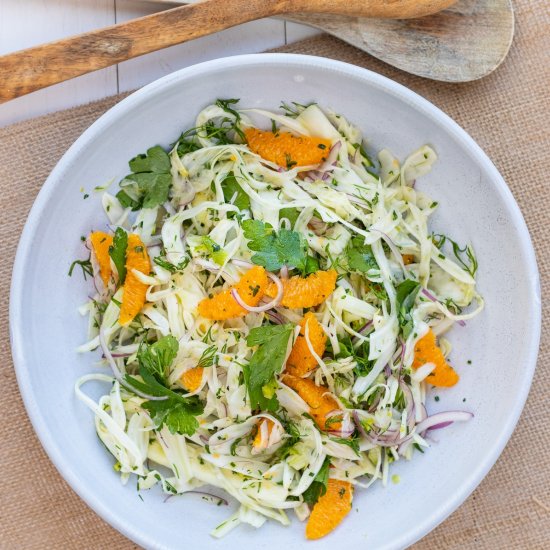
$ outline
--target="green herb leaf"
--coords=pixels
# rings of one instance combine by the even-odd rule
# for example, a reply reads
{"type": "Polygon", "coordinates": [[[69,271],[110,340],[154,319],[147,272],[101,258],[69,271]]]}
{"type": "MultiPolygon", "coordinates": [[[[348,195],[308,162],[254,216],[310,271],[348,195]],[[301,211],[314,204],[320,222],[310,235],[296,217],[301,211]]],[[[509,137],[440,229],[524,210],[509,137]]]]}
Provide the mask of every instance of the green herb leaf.
{"type": "Polygon", "coordinates": [[[109,255],[113,261],[117,271],[120,285],[124,284],[126,273],[126,268],[125,264],[126,258],[126,251],[128,243],[128,236],[126,231],[119,227],[116,229],[112,244],[109,248],[109,255]]]}
{"type": "Polygon", "coordinates": [[[142,405],[150,414],[153,421],[159,430],[164,423],[172,433],[184,434],[190,436],[194,434],[199,425],[196,416],[203,412],[203,407],[198,399],[186,399],[179,397],[171,398],[160,401],[147,401],[142,405]]]}
{"type": "Polygon", "coordinates": [[[279,220],[285,218],[289,220],[291,228],[293,228],[299,216],[300,212],[297,208],[284,208],[279,211],[279,220]]]}
{"type": "Polygon", "coordinates": [[[178,352],[179,344],[176,338],[171,335],[167,335],[151,345],[144,342],[140,345],[137,355],[139,366],[144,369],[162,383],[165,384],[168,377],[170,367],[178,352]]]}
{"type": "Polygon", "coordinates": [[[171,165],[169,156],[162,147],[158,145],[147,150],[147,154],[140,154],[129,161],[129,166],[133,173],[127,176],[121,183],[122,190],[116,196],[123,206],[135,209],[142,208],[153,208],[162,204],[168,199],[169,191],[172,184],[171,165]],[[123,189],[129,186],[133,186],[133,190],[138,197],[137,201],[123,189]]]}
{"type": "Polygon", "coordinates": [[[277,397],[269,391],[275,380],[275,376],[281,371],[286,354],[289,339],[295,328],[291,323],[283,325],[268,325],[252,329],[247,339],[247,345],[251,347],[258,346],[249,363],[243,369],[246,384],[250,398],[252,409],[276,411],[278,407],[277,397]]]}
{"type": "Polygon", "coordinates": [[[189,257],[184,258],[178,265],[169,262],[165,256],[160,255],[153,258],[154,263],[159,266],[167,270],[172,273],[182,272],[189,262],[189,257]]]}
{"type": "Polygon", "coordinates": [[[327,456],[321,468],[315,477],[312,483],[303,494],[304,501],[312,507],[318,500],[318,499],[326,493],[328,485],[329,475],[330,460],[327,456]]]}
{"type": "Polygon", "coordinates": [[[380,269],[375,258],[370,245],[364,244],[363,239],[358,236],[352,238],[350,243],[346,249],[346,253],[348,262],[348,266],[350,270],[365,273],[373,269],[380,269]]]}
{"type": "Polygon", "coordinates": [[[76,260],[71,263],[68,273],[68,275],[72,277],[73,272],[75,267],[78,266],[81,268],[84,279],[85,281],[87,278],[87,276],[93,277],[93,271],[90,259],[86,260],[76,260]]]}
{"type": "Polygon", "coordinates": [[[408,279],[398,285],[396,289],[396,304],[399,322],[402,329],[403,335],[406,339],[409,336],[413,328],[413,320],[411,315],[411,311],[414,306],[416,298],[420,289],[420,285],[418,282],[408,279]]]}
{"type": "Polygon", "coordinates": [[[245,193],[232,172],[221,182],[225,202],[230,202],[235,196],[235,199],[231,202],[240,210],[250,209],[251,205],[249,196],[245,193]]]}
{"type": "Polygon", "coordinates": [[[278,270],[285,265],[289,266],[293,266],[302,271],[305,270],[307,258],[307,246],[304,238],[297,232],[290,230],[280,229],[277,233],[271,225],[258,220],[245,220],[242,224],[245,238],[249,240],[248,244],[248,248],[257,253],[253,255],[251,259],[253,263],[263,266],[269,271],[274,271],[278,270]]]}
{"type": "Polygon", "coordinates": [[[215,363],[217,351],[217,346],[213,345],[206,348],[199,359],[197,366],[204,368],[211,367],[215,363]]]}

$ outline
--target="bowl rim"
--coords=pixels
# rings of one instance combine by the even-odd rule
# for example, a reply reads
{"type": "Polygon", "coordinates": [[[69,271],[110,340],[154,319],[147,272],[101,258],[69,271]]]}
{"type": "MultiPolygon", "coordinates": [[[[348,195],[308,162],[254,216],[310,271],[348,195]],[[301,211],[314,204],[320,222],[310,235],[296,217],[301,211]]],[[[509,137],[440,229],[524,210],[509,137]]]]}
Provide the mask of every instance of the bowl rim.
{"type": "Polygon", "coordinates": [[[203,62],[178,70],[147,85],[118,102],[88,127],[63,155],[42,186],[29,213],[18,245],[12,273],[9,316],[11,348],[19,389],[36,435],[54,466],[75,492],[104,520],[128,538],[146,548],[162,548],[154,536],[139,529],[132,522],[125,519],[99,498],[93,490],[81,485],[75,465],[66,459],[47,423],[40,414],[30,383],[31,366],[26,359],[22,326],[23,276],[30,258],[28,252],[44,207],[56,189],[56,182],[73,158],[91,141],[97,138],[111,122],[169,86],[193,76],[231,67],[237,70],[244,66],[257,64],[261,61],[262,65],[287,65],[336,70],[364,81],[406,102],[436,122],[466,147],[487,172],[494,187],[507,207],[527,261],[526,269],[530,274],[527,284],[530,296],[529,305],[533,328],[527,335],[529,355],[525,358],[523,378],[507,417],[502,425],[495,444],[463,482],[460,490],[448,497],[443,504],[427,515],[422,523],[385,545],[384,548],[403,548],[417,541],[431,531],[459,507],[480,483],[495,463],[512,435],[528,395],[537,361],[541,327],[541,299],[540,282],[535,253],[525,220],[509,188],[492,162],[472,137],[444,112],[414,91],[386,77],[367,69],[341,61],[316,56],[282,53],[261,53],[225,57],[203,62]]]}

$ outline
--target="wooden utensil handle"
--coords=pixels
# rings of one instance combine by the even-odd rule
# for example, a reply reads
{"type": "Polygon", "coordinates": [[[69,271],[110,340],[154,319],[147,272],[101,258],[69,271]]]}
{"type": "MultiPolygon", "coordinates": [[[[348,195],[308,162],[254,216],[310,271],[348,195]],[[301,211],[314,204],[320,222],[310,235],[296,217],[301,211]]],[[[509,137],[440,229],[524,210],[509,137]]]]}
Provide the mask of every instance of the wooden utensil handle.
{"type": "Polygon", "coordinates": [[[154,51],[206,35],[249,21],[269,15],[272,11],[270,1],[248,0],[244,10],[242,0],[208,0],[207,2],[179,7],[102,29],[31,48],[0,57],[0,103],[75,77],[154,51]]]}
{"type": "Polygon", "coordinates": [[[409,18],[439,11],[456,0],[206,0],[200,3],[183,6],[98,30],[6,55],[0,58],[0,103],[4,102],[40,89],[138,56],[235,26],[239,24],[269,16],[300,12],[336,13],[369,17],[409,18]]]}

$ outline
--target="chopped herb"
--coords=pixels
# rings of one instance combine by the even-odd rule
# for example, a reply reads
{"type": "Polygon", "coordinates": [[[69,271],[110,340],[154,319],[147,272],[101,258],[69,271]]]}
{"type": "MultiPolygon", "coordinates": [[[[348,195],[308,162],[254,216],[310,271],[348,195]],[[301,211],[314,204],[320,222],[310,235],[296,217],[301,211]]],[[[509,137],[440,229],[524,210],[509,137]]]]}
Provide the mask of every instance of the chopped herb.
{"type": "MultiPolygon", "coordinates": [[[[230,202],[241,210],[245,210],[250,209],[251,205],[249,196],[243,190],[233,173],[230,173],[221,183],[225,202],[230,202]]],[[[232,214],[236,212],[228,212],[228,218],[232,214]]]]}
{"type": "Polygon", "coordinates": [[[268,325],[255,328],[250,331],[247,341],[249,347],[258,346],[250,360],[249,364],[243,366],[244,378],[249,394],[252,409],[268,410],[275,412],[278,407],[278,401],[272,390],[273,383],[277,384],[275,376],[281,371],[286,354],[289,339],[295,328],[291,323],[283,325],[268,325]]]}
{"type": "Polygon", "coordinates": [[[256,264],[264,267],[269,271],[275,271],[286,265],[295,267],[301,271],[305,270],[307,259],[307,245],[305,240],[300,233],[291,230],[280,229],[277,233],[270,224],[257,220],[245,220],[242,224],[245,238],[249,240],[248,244],[248,248],[256,253],[251,258],[252,262],[256,264]]]}
{"type": "Polygon", "coordinates": [[[327,456],[322,466],[309,487],[303,493],[304,502],[312,506],[318,501],[318,499],[326,493],[328,485],[330,460],[327,456]]]}
{"type": "Polygon", "coordinates": [[[126,251],[128,243],[128,234],[123,228],[118,227],[115,232],[112,245],[109,248],[109,255],[115,265],[118,275],[120,286],[124,283],[126,275],[126,268],[125,264],[126,258],[126,251]]]}
{"type": "Polygon", "coordinates": [[[354,236],[351,240],[345,252],[347,259],[349,270],[365,273],[371,270],[375,270],[379,268],[370,245],[364,244],[363,239],[358,236],[354,236]]]}
{"type": "Polygon", "coordinates": [[[93,277],[93,270],[90,259],[86,260],[76,260],[71,263],[68,273],[69,276],[72,276],[75,267],[78,266],[81,268],[84,279],[86,280],[88,276],[93,277]]]}
{"type": "Polygon", "coordinates": [[[411,314],[417,296],[420,289],[420,284],[414,280],[407,279],[398,285],[396,289],[396,304],[399,322],[403,332],[403,335],[406,339],[412,331],[414,323],[411,314]]]}

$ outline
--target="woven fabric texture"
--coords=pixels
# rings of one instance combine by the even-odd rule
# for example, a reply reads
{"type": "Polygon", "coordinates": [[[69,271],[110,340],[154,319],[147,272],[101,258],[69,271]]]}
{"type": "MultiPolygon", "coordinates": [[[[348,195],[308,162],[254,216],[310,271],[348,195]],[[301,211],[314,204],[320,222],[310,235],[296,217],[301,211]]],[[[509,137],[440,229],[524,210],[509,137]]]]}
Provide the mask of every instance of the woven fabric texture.
{"type": "MultiPolygon", "coordinates": [[[[0,378],[2,390],[0,401],[0,548],[28,549],[93,548],[127,549],[135,546],[103,521],[70,489],[47,458],[30,425],[17,386],[10,351],[8,332],[8,292],[14,256],[20,232],[36,194],[52,168],[75,139],[99,116],[124,96],[117,96],[102,101],[28,121],[0,130],[0,210],[3,214],[0,226],[0,280],[4,280],[5,290],[0,296],[0,378]]],[[[550,187],[546,167],[550,145],[550,11],[546,0],[520,0],[515,4],[517,20],[516,36],[509,57],[497,71],[480,81],[464,84],[436,83],[401,72],[333,38],[321,36],[276,50],[335,58],[377,71],[413,89],[441,108],[465,128],[489,155],[508,183],[527,221],[537,253],[542,282],[544,319],[548,319],[550,294],[550,250],[546,241],[547,218],[550,207],[550,187]]],[[[547,450],[550,446],[550,330],[544,322],[539,362],[529,399],[513,437],[495,466],[474,493],[452,516],[413,547],[419,550],[454,549],[550,549],[550,471],[547,450]]]]}

